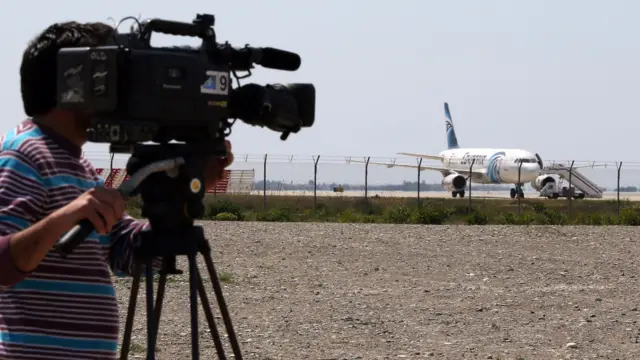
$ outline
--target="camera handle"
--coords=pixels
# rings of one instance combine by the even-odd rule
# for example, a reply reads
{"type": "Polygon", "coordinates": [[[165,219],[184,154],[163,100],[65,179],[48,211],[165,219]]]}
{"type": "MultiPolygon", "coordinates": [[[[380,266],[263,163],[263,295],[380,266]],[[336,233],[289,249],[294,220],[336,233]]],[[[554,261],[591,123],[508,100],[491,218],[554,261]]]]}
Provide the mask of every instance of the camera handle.
{"type": "Polygon", "coordinates": [[[143,23],[140,37],[148,46],[150,43],[150,39],[153,32],[166,34],[169,35],[195,37],[201,38],[203,40],[213,40],[215,43],[215,33],[212,27],[215,22],[215,16],[208,14],[198,14],[194,20],[190,23],[154,18],[143,23]]]}
{"type": "MultiPolygon", "coordinates": [[[[177,170],[180,166],[185,164],[185,160],[181,156],[173,159],[162,160],[148,164],[132,175],[131,178],[121,184],[117,189],[126,200],[147,177],[154,173],[177,170]]],[[[87,219],[83,219],[55,243],[54,249],[61,257],[65,258],[83,241],[95,230],[93,224],[87,219]]]]}

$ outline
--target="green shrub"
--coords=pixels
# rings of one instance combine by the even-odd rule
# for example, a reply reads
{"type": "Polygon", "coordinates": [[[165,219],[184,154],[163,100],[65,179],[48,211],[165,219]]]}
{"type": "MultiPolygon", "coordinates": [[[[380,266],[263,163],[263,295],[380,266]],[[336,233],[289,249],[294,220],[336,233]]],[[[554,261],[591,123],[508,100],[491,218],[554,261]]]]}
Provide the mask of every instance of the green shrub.
{"type": "Polygon", "coordinates": [[[395,206],[389,209],[385,214],[385,218],[388,222],[398,224],[407,224],[411,222],[411,209],[403,205],[395,206]]]}
{"type": "Polygon", "coordinates": [[[548,210],[545,204],[541,203],[534,203],[532,206],[533,209],[535,213],[540,214],[545,214],[548,210]]]}
{"type": "Polygon", "coordinates": [[[635,208],[629,208],[621,209],[619,219],[620,225],[635,226],[640,226],[640,214],[639,209],[634,207],[635,208]]]}
{"type": "Polygon", "coordinates": [[[411,214],[410,218],[410,222],[416,224],[434,224],[438,225],[443,224],[448,220],[451,215],[451,211],[448,211],[448,209],[439,208],[429,205],[428,206],[424,206],[417,209],[411,214]]]}
{"type": "Polygon", "coordinates": [[[283,208],[281,209],[274,209],[264,212],[258,213],[257,219],[258,221],[277,222],[292,222],[292,214],[289,208],[283,208]]]}
{"type": "Polygon", "coordinates": [[[536,223],[536,217],[532,214],[528,213],[520,214],[521,215],[511,213],[507,213],[502,215],[501,219],[499,221],[500,224],[507,225],[530,225],[536,223]]]}
{"type": "Polygon", "coordinates": [[[460,215],[465,216],[469,214],[469,209],[468,204],[464,203],[466,204],[457,204],[453,207],[452,211],[452,215],[460,215]]]}
{"type": "Polygon", "coordinates": [[[532,207],[536,216],[536,223],[543,225],[564,225],[567,221],[567,217],[564,213],[554,210],[548,209],[546,205],[542,203],[533,203],[532,207]]]}
{"type": "Polygon", "coordinates": [[[356,212],[355,211],[350,209],[346,209],[338,214],[337,218],[337,222],[342,223],[356,223],[363,222],[363,217],[365,216],[361,214],[356,212]]]}
{"type": "Polygon", "coordinates": [[[234,221],[238,220],[238,216],[232,213],[224,212],[220,212],[222,213],[218,213],[215,217],[215,220],[220,221],[234,221]]]}
{"type": "Polygon", "coordinates": [[[564,225],[567,221],[567,216],[563,213],[553,210],[549,210],[545,209],[544,212],[537,214],[538,221],[537,222],[542,225],[564,225]]]}
{"type": "Polygon", "coordinates": [[[323,207],[318,207],[314,210],[315,209],[304,209],[302,217],[304,218],[313,221],[325,221],[330,220],[325,208],[323,207]]]}
{"type": "Polygon", "coordinates": [[[576,218],[574,222],[578,225],[614,225],[618,224],[618,219],[610,214],[579,214],[576,218]]]}
{"type": "Polygon", "coordinates": [[[358,199],[354,201],[352,209],[360,213],[367,215],[382,215],[384,212],[384,207],[380,205],[379,201],[375,200],[365,199],[358,199]]]}
{"type": "Polygon", "coordinates": [[[467,215],[466,220],[467,224],[472,225],[484,225],[488,224],[489,220],[488,216],[478,211],[472,211],[471,213],[467,215]]]}
{"type": "Polygon", "coordinates": [[[601,214],[602,224],[603,225],[620,225],[620,221],[618,217],[611,214],[601,214]]]}
{"type": "Polygon", "coordinates": [[[205,203],[205,216],[209,218],[216,218],[218,214],[225,213],[232,214],[236,216],[237,220],[243,220],[243,214],[239,206],[232,201],[228,199],[223,199],[221,200],[216,200],[211,202],[205,203]]]}
{"type": "Polygon", "coordinates": [[[374,215],[364,215],[362,218],[362,222],[365,223],[379,223],[383,222],[381,218],[381,217],[374,215]]]}

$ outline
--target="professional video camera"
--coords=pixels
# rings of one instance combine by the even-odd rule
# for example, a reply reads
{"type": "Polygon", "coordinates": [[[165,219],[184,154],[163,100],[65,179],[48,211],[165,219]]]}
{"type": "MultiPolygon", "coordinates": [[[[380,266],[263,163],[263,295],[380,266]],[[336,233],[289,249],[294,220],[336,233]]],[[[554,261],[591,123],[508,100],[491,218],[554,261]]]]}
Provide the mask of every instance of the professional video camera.
{"type": "Polygon", "coordinates": [[[262,126],[282,133],[283,140],[291,133],[313,125],[315,109],[315,89],[312,84],[266,85],[250,84],[233,89],[231,74],[239,81],[237,71],[250,71],[255,63],[267,68],[294,71],[300,66],[300,58],[297,54],[272,48],[235,48],[227,43],[218,44],[214,28],[214,15],[199,15],[190,23],[153,19],[139,25],[138,32],[114,35],[113,45],[88,48],[68,48],[60,50],[58,57],[58,107],[67,109],[92,112],[95,116],[89,141],[111,144],[118,152],[129,152],[132,144],[150,141],[164,144],[172,140],[214,144],[213,148],[224,155],[222,139],[232,124],[228,120],[237,118],[251,125],[262,126]],[[151,48],[151,32],[197,37],[203,39],[200,48],[180,47],[151,48]]]}
{"type": "MultiPolygon", "coordinates": [[[[115,33],[111,42],[105,46],[61,49],[57,56],[58,76],[57,107],[93,114],[93,121],[88,133],[90,142],[109,143],[111,152],[131,153],[126,169],[131,178],[118,188],[125,198],[139,193],[143,200],[142,215],[150,220],[151,228],[141,232],[122,349],[121,359],[127,358],[140,276],[145,267],[147,306],[147,359],[154,358],[157,332],[167,273],[181,273],[176,268],[176,255],[187,255],[189,262],[191,314],[192,357],[199,358],[196,292],[200,295],[219,358],[224,359],[224,350],[216,328],[212,312],[206,304],[208,300],[196,264],[197,252],[204,256],[236,360],[242,358],[211,256],[211,250],[201,227],[193,226],[194,220],[203,216],[204,170],[212,156],[226,156],[224,138],[228,136],[236,118],[250,125],[265,127],[281,133],[282,140],[306,127],[313,126],[315,113],[315,87],[311,84],[284,84],[232,86],[231,73],[237,81],[251,75],[255,63],[267,68],[294,71],[301,65],[298,54],[272,48],[237,48],[217,42],[213,15],[199,14],[190,24],[154,18],[138,24],[138,28],[128,33],[115,33]],[[200,48],[183,47],[151,47],[150,41],[152,32],[201,38],[200,48]],[[152,260],[156,257],[164,257],[164,268],[160,275],[157,303],[153,304],[152,260]],[[243,78],[237,75],[237,71],[248,71],[243,78]]],[[[95,230],[86,218],[62,238],[54,248],[65,257],[95,230]]]]}

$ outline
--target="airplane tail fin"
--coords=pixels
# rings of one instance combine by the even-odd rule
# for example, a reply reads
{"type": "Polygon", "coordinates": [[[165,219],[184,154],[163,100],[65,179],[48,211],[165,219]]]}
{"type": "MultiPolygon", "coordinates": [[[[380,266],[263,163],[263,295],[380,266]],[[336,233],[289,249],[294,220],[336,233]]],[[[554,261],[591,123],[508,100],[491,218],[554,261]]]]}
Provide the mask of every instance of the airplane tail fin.
{"type": "Polygon", "coordinates": [[[448,149],[455,149],[459,147],[458,142],[452,120],[448,104],[447,102],[444,103],[445,117],[446,129],[447,141],[447,145],[448,149]]]}

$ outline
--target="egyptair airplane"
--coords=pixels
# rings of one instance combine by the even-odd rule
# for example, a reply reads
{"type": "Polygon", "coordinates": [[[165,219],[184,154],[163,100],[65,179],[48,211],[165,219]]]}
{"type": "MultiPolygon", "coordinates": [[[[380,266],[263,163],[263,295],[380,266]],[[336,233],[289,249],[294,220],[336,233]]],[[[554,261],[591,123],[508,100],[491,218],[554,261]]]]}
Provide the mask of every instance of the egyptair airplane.
{"type": "MultiPolygon", "coordinates": [[[[445,102],[444,106],[447,141],[447,149],[442,151],[437,155],[430,155],[402,152],[397,154],[432,160],[440,161],[441,166],[420,166],[420,170],[432,170],[442,172],[442,187],[451,192],[453,198],[459,196],[464,198],[467,181],[480,184],[514,184],[510,191],[510,198],[523,197],[522,185],[527,182],[536,182],[543,169],[543,162],[540,156],[536,153],[521,149],[479,148],[460,148],[449,109],[448,103],[445,102]]],[[[418,168],[418,165],[409,165],[378,163],[369,163],[391,167],[399,167],[418,168]]]]}

